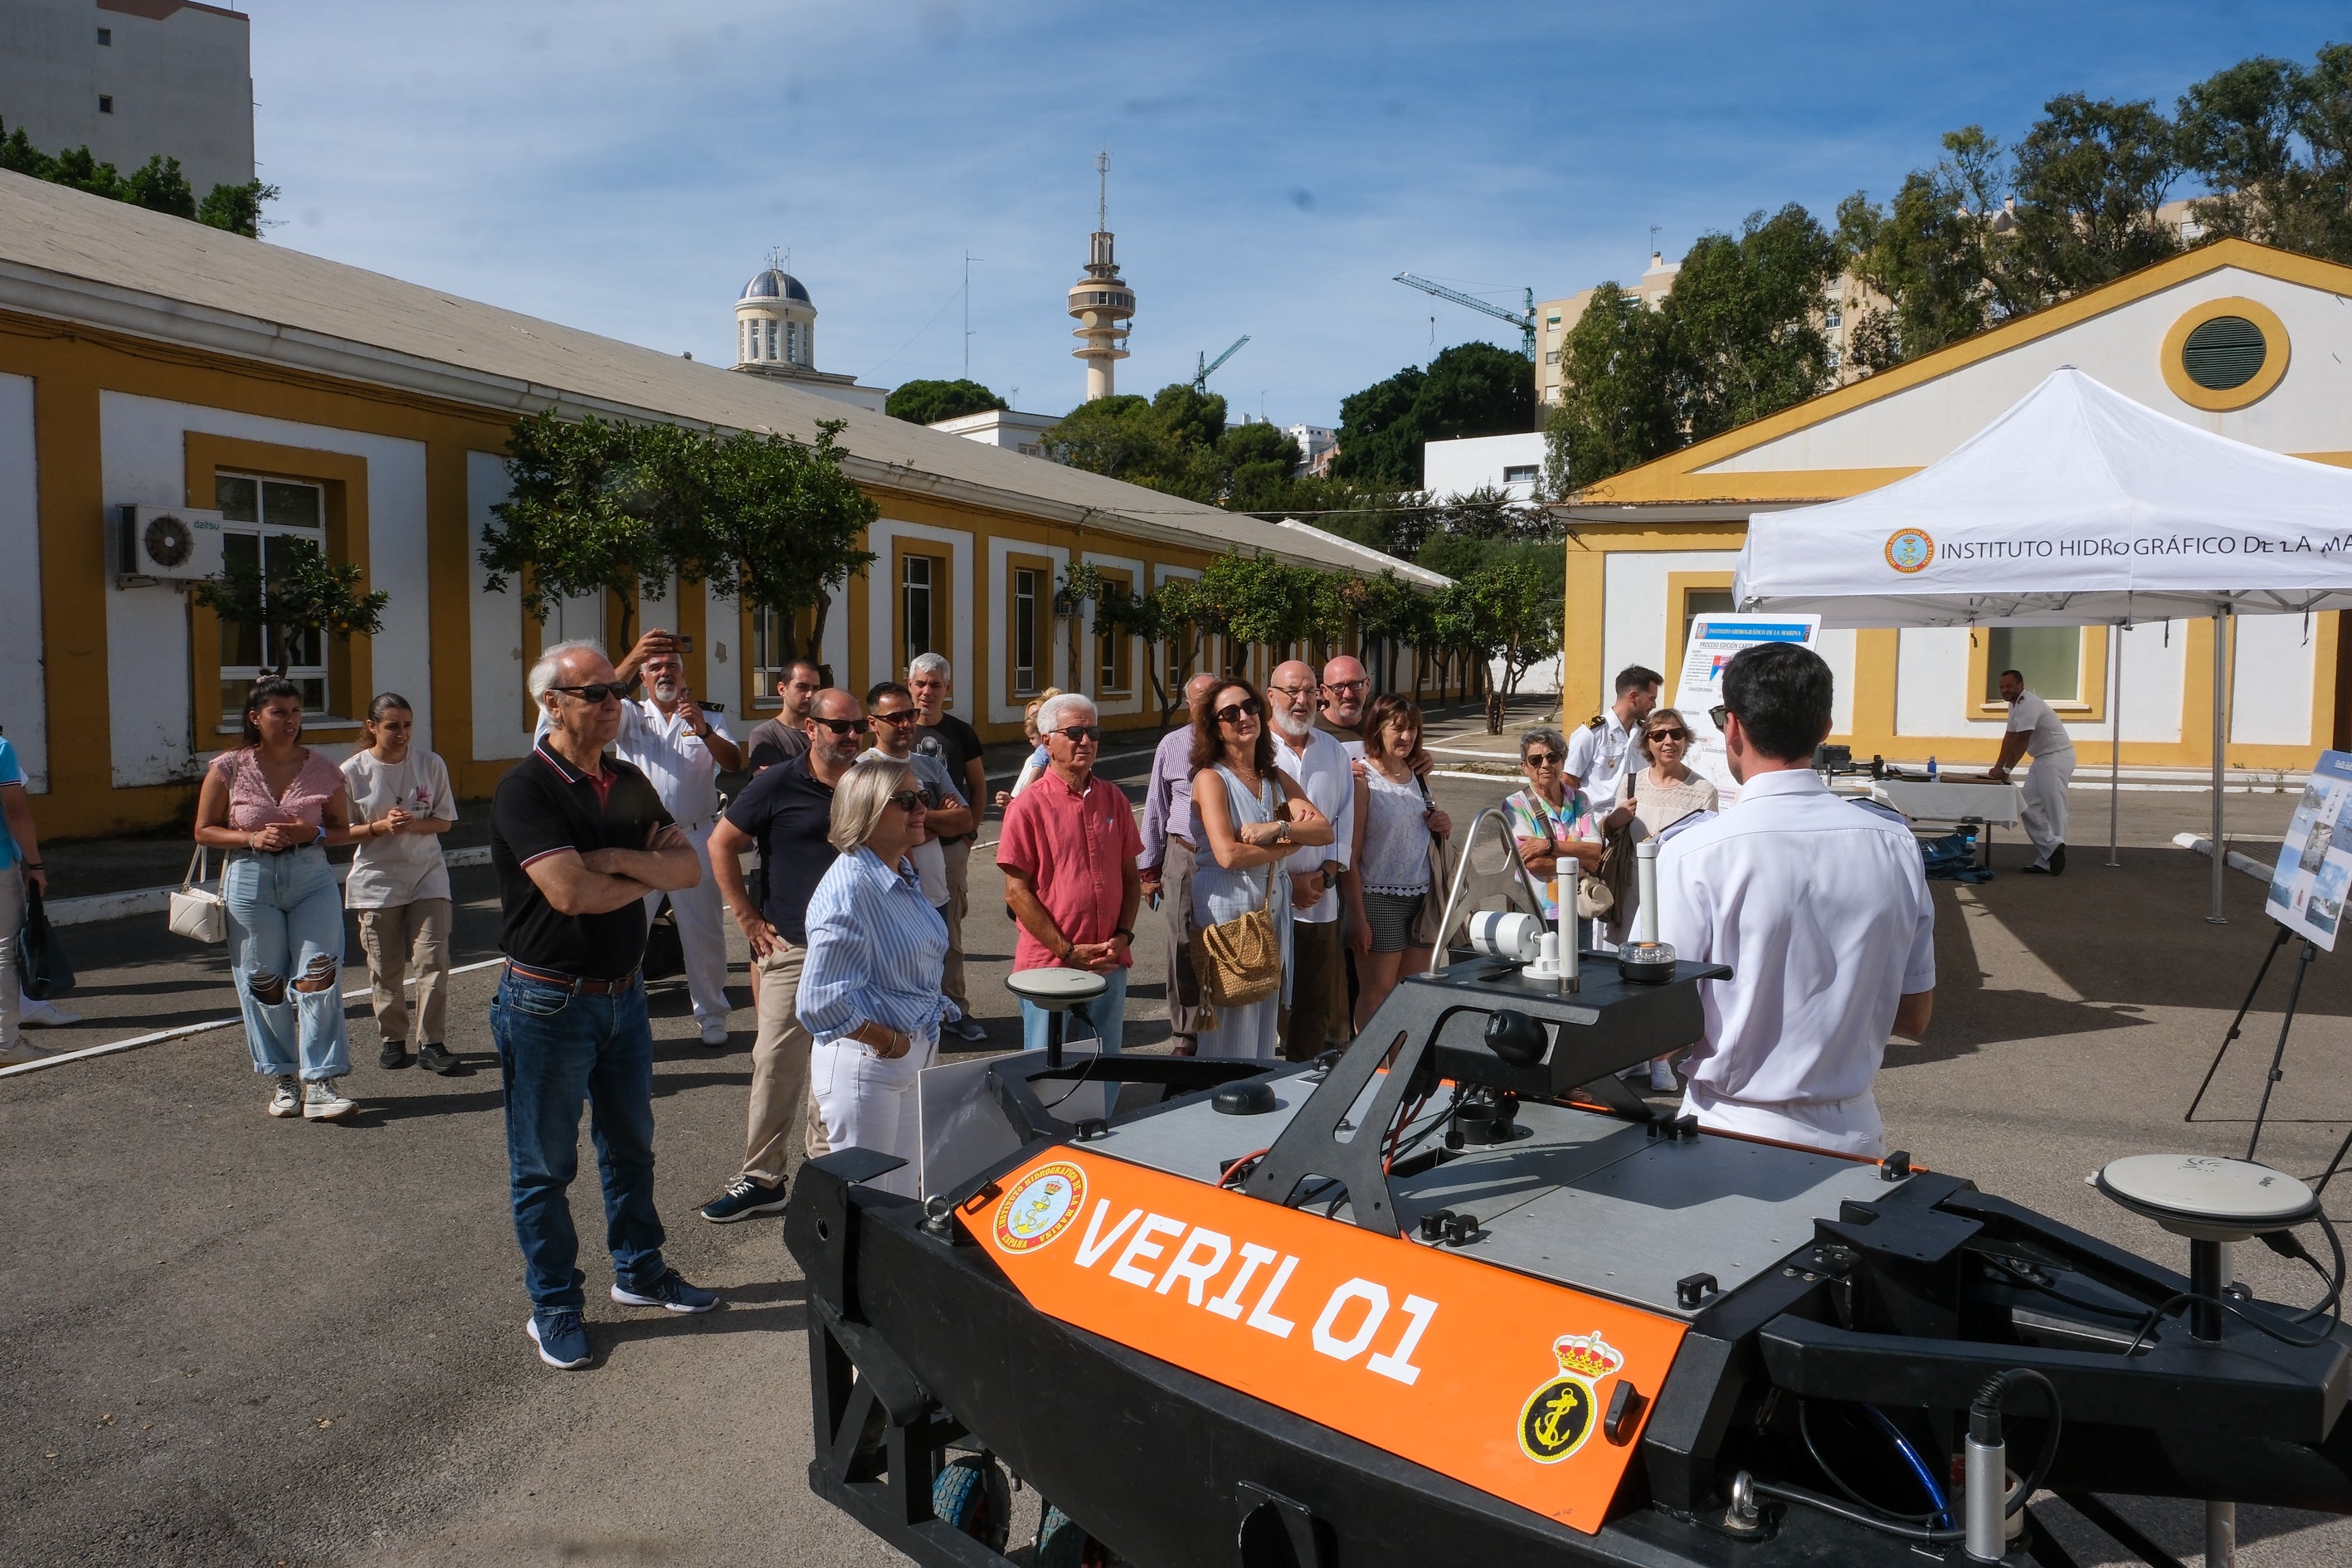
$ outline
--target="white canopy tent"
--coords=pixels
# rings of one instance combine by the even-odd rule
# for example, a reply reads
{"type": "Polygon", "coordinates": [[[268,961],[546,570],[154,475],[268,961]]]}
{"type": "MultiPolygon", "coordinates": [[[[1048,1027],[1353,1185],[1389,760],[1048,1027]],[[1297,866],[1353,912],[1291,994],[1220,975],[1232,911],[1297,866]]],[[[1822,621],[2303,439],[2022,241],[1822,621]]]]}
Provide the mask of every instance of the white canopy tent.
{"type": "MultiPolygon", "coordinates": [[[[2153,411],[2071,368],[2063,368],[1946,458],[1907,478],[1845,500],[1752,517],[1734,583],[1739,609],[1820,615],[1825,626],[2081,626],[2211,616],[2215,623],[2212,769],[2214,849],[2211,918],[2221,918],[2226,616],[2352,608],[2352,472],[2232,440],[2153,411]]],[[[2108,714],[2119,753],[2121,657],[2109,660],[2116,689],[2108,714]]]]}

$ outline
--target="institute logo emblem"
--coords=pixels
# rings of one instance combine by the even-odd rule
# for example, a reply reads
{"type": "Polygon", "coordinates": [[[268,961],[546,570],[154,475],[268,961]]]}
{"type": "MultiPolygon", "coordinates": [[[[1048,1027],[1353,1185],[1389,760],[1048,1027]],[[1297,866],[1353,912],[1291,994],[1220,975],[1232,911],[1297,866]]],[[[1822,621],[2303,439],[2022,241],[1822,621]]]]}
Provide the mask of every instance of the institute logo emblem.
{"type": "Polygon", "coordinates": [[[1001,1251],[1018,1255],[1035,1251],[1052,1243],[1074,1222],[1082,1206],[1086,1187],[1085,1171],[1073,1163],[1058,1162],[1034,1169],[1007,1192],[997,1206],[992,1225],[993,1240],[1001,1251]]]}
{"type": "Polygon", "coordinates": [[[1555,1464],[1570,1457],[1585,1443],[1594,1426],[1598,1384],[1622,1368],[1625,1357],[1596,1331],[1589,1335],[1562,1335],[1551,1346],[1559,1371],[1532,1392],[1520,1412],[1518,1439],[1523,1454],[1538,1464],[1555,1464]]]}
{"type": "Polygon", "coordinates": [[[1936,545],[1931,536],[1918,528],[1904,528],[1890,535],[1885,547],[1885,555],[1889,565],[1896,572],[1910,574],[1923,570],[1932,563],[1936,552],[1936,545]]]}

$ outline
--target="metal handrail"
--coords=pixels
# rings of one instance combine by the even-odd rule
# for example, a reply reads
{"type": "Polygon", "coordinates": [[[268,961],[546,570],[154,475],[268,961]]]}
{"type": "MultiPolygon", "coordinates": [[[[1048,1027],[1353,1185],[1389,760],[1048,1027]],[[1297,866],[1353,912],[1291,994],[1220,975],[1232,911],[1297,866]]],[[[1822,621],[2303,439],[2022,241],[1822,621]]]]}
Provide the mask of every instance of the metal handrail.
{"type": "Polygon", "coordinates": [[[1509,830],[1507,813],[1502,806],[1489,806],[1480,811],[1463,837],[1462,850],[1439,930],[1439,940],[1433,948],[1431,962],[1425,974],[1437,975],[1445,967],[1448,937],[1454,929],[1454,915],[1465,890],[1465,884],[1473,874],[1470,850],[1482,825],[1492,819],[1506,852],[1507,866],[1517,873],[1516,879],[1506,873],[1501,889],[1482,889],[1478,891],[1500,890],[1507,899],[1524,889],[1527,899],[1527,912],[1538,920],[1543,921],[1543,901],[1530,872],[1519,856],[1515,839],[1509,830]]]}

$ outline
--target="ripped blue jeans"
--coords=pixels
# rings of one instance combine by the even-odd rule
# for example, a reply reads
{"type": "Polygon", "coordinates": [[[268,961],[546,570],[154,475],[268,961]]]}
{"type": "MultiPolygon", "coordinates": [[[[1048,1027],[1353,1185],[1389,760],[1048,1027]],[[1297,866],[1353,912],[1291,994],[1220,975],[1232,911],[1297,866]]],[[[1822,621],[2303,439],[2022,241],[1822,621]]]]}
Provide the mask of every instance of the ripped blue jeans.
{"type": "Polygon", "coordinates": [[[341,892],[322,847],[312,846],[278,854],[236,854],[224,868],[222,886],[228,922],[230,959],[256,1072],[271,1076],[299,1076],[305,1082],[342,1077],[350,1070],[345,1010],[341,985],[344,921],[341,892]],[[322,980],[323,987],[307,990],[300,983],[322,980]]]}

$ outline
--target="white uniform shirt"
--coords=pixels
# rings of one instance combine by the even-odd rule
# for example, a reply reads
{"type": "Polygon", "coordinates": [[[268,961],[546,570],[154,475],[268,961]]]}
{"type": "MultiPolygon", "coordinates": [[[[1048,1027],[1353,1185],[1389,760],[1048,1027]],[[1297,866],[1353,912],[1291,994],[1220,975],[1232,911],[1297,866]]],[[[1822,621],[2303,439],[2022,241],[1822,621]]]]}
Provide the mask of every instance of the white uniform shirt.
{"type": "MultiPolygon", "coordinates": [[[[1297,852],[1286,863],[1286,868],[1302,870],[1328,864],[1342,869],[1349,863],[1354,782],[1348,754],[1331,735],[1310,729],[1302,751],[1294,749],[1289,736],[1276,727],[1276,764],[1297,783],[1302,792],[1332,823],[1335,837],[1332,845],[1297,852]]],[[[1340,918],[1335,872],[1317,903],[1304,910],[1294,909],[1293,920],[1308,923],[1328,923],[1340,918]]]]}
{"type": "MultiPolygon", "coordinates": [[[[664,806],[682,827],[708,825],[718,813],[716,759],[703,741],[692,732],[681,712],[665,718],[650,697],[623,703],[623,721],[614,744],[614,754],[643,771],[653,784],[664,806]]],[[[702,718],[716,734],[732,740],[722,715],[705,710],[702,718]]]]}
{"type": "Polygon", "coordinates": [[[1613,709],[1604,712],[1598,726],[1588,723],[1570,733],[1561,772],[1591,800],[1600,803],[1614,801],[1632,751],[1631,728],[1619,720],[1613,709]]]}
{"type": "Polygon", "coordinates": [[[1751,776],[1732,810],[1674,836],[1661,847],[1658,868],[1659,933],[1681,959],[1728,965],[1733,978],[1699,983],[1706,1027],[1685,1070],[1694,1083],[1717,1097],[1759,1104],[1839,1102],[1870,1090],[1902,995],[1934,988],[1934,916],[1917,845],[1906,825],[1834,795],[1810,768],[1751,776]]]}
{"type": "Polygon", "coordinates": [[[2038,761],[2052,760],[2074,751],[2070,735],[2057,715],[2042,699],[2026,689],[2009,707],[2007,732],[2031,732],[2026,750],[2028,754],[2038,761]]]}

